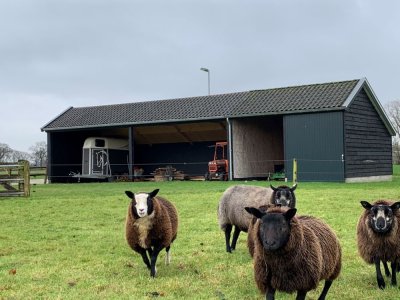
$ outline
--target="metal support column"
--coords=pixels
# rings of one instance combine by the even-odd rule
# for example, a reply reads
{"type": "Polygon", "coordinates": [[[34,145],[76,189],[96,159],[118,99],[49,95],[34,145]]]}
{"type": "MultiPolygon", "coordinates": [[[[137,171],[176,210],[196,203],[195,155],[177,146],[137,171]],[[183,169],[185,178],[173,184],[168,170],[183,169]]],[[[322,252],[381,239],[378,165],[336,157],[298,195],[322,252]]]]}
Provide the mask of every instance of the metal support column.
{"type": "Polygon", "coordinates": [[[129,146],[128,168],[129,175],[129,179],[133,181],[133,174],[134,154],[134,129],[131,125],[129,128],[128,136],[129,134],[128,141],[129,146]]]}

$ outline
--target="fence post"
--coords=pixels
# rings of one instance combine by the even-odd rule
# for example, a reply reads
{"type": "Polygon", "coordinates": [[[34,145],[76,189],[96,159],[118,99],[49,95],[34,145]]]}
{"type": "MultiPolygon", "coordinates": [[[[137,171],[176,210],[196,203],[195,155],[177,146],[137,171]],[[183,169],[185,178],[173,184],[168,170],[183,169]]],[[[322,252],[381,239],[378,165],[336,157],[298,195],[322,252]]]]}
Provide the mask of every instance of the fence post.
{"type": "Polygon", "coordinates": [[[30,175],[29,162],[25,160],[21,160],[17,162],[20,164],[19,171],[19,175],[23,177],[24,182],[23,185],[23,190],[25,198],[30,196],[30,175]]]}
{"type": "Polygon", "coordinates": [[[293,185],[296,184],[297,184],[297,160],[295,157],[293,160],[293,185]]]}

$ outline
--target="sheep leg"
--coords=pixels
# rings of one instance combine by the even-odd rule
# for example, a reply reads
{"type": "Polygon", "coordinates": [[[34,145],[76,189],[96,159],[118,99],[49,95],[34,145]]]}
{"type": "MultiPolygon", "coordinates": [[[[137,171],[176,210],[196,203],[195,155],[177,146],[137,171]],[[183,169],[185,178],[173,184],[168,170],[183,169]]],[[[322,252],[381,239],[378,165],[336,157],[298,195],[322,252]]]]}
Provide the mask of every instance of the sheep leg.
{"type": "Polygon", "coordinates": [[[227,224],[225,228],[225,233],[226,247],[226,251],[230,253],[231,253],[230,240],[230,236],[232,228],[232,225],[231,224],[227,224]]]}
{"type": "Polygon", "coordinates": [[[391,282],[392,286],[396,286],[397,285],[396,270],[397,266],[397,262],[396,260],[393,262],[391,262],[392,273],[391,282]]]}
{"type": "Polygon", "coordinates": [[[169,249],[170,251],[170,246],[166,247],[166,253],[165,264],[168,265],[170,264],[170,256],[169,249]]]}
{"type": "Polygon", "coordinates": [[[275,298],[275,289],[271,288],[268,288],[268,290],[266,294],[266,300],[274,300],[275,298]]]}
{"type": "Polygon", "coordinates": [[[235,226],[235,228],[232,239],[231,250],[235,250],[236,245],[239,235],[241,231],[238,226],[235,226]]]}
{"type": "Polygon", "coordinates": [[[376,269],[376,273],[378,286],[380,289],[385,289],[385,282],[381,272],[380,265],[380,260],[379,258],[375,258],[374,260],[376,269]]]}
{"type": "Polygon", "coordinates": [[[297,293],[296,300],[304,300],[306,297],[307,291],[299,290],[297,293]]]}
{"type": "Polygon", "coordinates": [[[319,296],[318,300],[324,300],[333,282],[332,280],[326,280],[324,286],[323,291],[322,291],[320,296],[319,296]]]}
{"type": "Polygon", "coordinates": [[[143,261],[146,265],[149,270],[150,268],[150,262],[145,249],[141,248],[143,249],[139,249],[138,251],[142,257],[143,261]]]}
{"type": "MultiPolygon", "coordinates": [[[[261,268],[262,272],[257,272],[259,271],[255,269],[256,274],[267,277],[266,278],[265,283],[265,287],[267,291],[266,296],[266,300],[273,300],[275,299],[275,295],[276,289],[271,286],[272,273],[271,272],[267,272],[266,268],[268,267],[266,265],[261,268]]],[[[257,280],[260,278],[256,279],[257,280]]],[[[256,276],[257,278],[257,275],[256,276]]]]}
{"type": "Polygon", "coordinates": [[[384,268],[385,272],[385,275],[389,277],[390,275],[391,277],[391,274],[389,270],[388,265],[386,261],[381,262],[383,263],[384,268]]]}
{"type": "Polygon", "coordinates": [[[157,245],[159,246],[155,246],[152,252],[151,259],[151,266],[150,273],[151,277],[155,277],[155,276],[157,272],[156,267],[156,263],[159,252],[163,249],[163,245],[157,245]]]}

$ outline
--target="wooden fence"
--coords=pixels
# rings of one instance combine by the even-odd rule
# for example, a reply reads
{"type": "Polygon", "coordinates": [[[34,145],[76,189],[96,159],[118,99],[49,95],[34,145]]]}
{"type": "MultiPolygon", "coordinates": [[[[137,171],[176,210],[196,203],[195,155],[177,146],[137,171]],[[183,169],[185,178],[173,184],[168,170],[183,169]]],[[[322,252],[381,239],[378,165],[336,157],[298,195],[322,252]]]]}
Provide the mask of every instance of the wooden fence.
{"type": "Polygon", "coordinates": [[[21,196],[30,197],[30,176],[29,161],[22,160],[17,163],[5,164],[0,164],[0,196],[21,196]]]}
{"type": "Polygon", "coordinates": [[[48,177],[47,174],[47,168],[45,167],[39,167],[31,166],[30,169],[31,184],[33,184],[37,183],[37,177],[41,177],[39,179],[43,178],[43,183],[46,184],[47,182],[48,177]]]}

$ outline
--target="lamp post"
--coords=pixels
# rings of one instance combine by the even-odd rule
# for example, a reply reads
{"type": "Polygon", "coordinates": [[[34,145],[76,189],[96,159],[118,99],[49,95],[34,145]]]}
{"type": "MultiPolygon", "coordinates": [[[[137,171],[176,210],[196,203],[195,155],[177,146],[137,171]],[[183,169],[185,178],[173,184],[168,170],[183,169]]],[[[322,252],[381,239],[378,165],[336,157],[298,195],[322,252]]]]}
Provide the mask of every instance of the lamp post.
{"type": "Polygon", "coordinates": [[[199,70],[201,70],[208,73],[208,95],[210,95],[210,70],[207,68],[203,68],[203,67],[199,70]]]}

